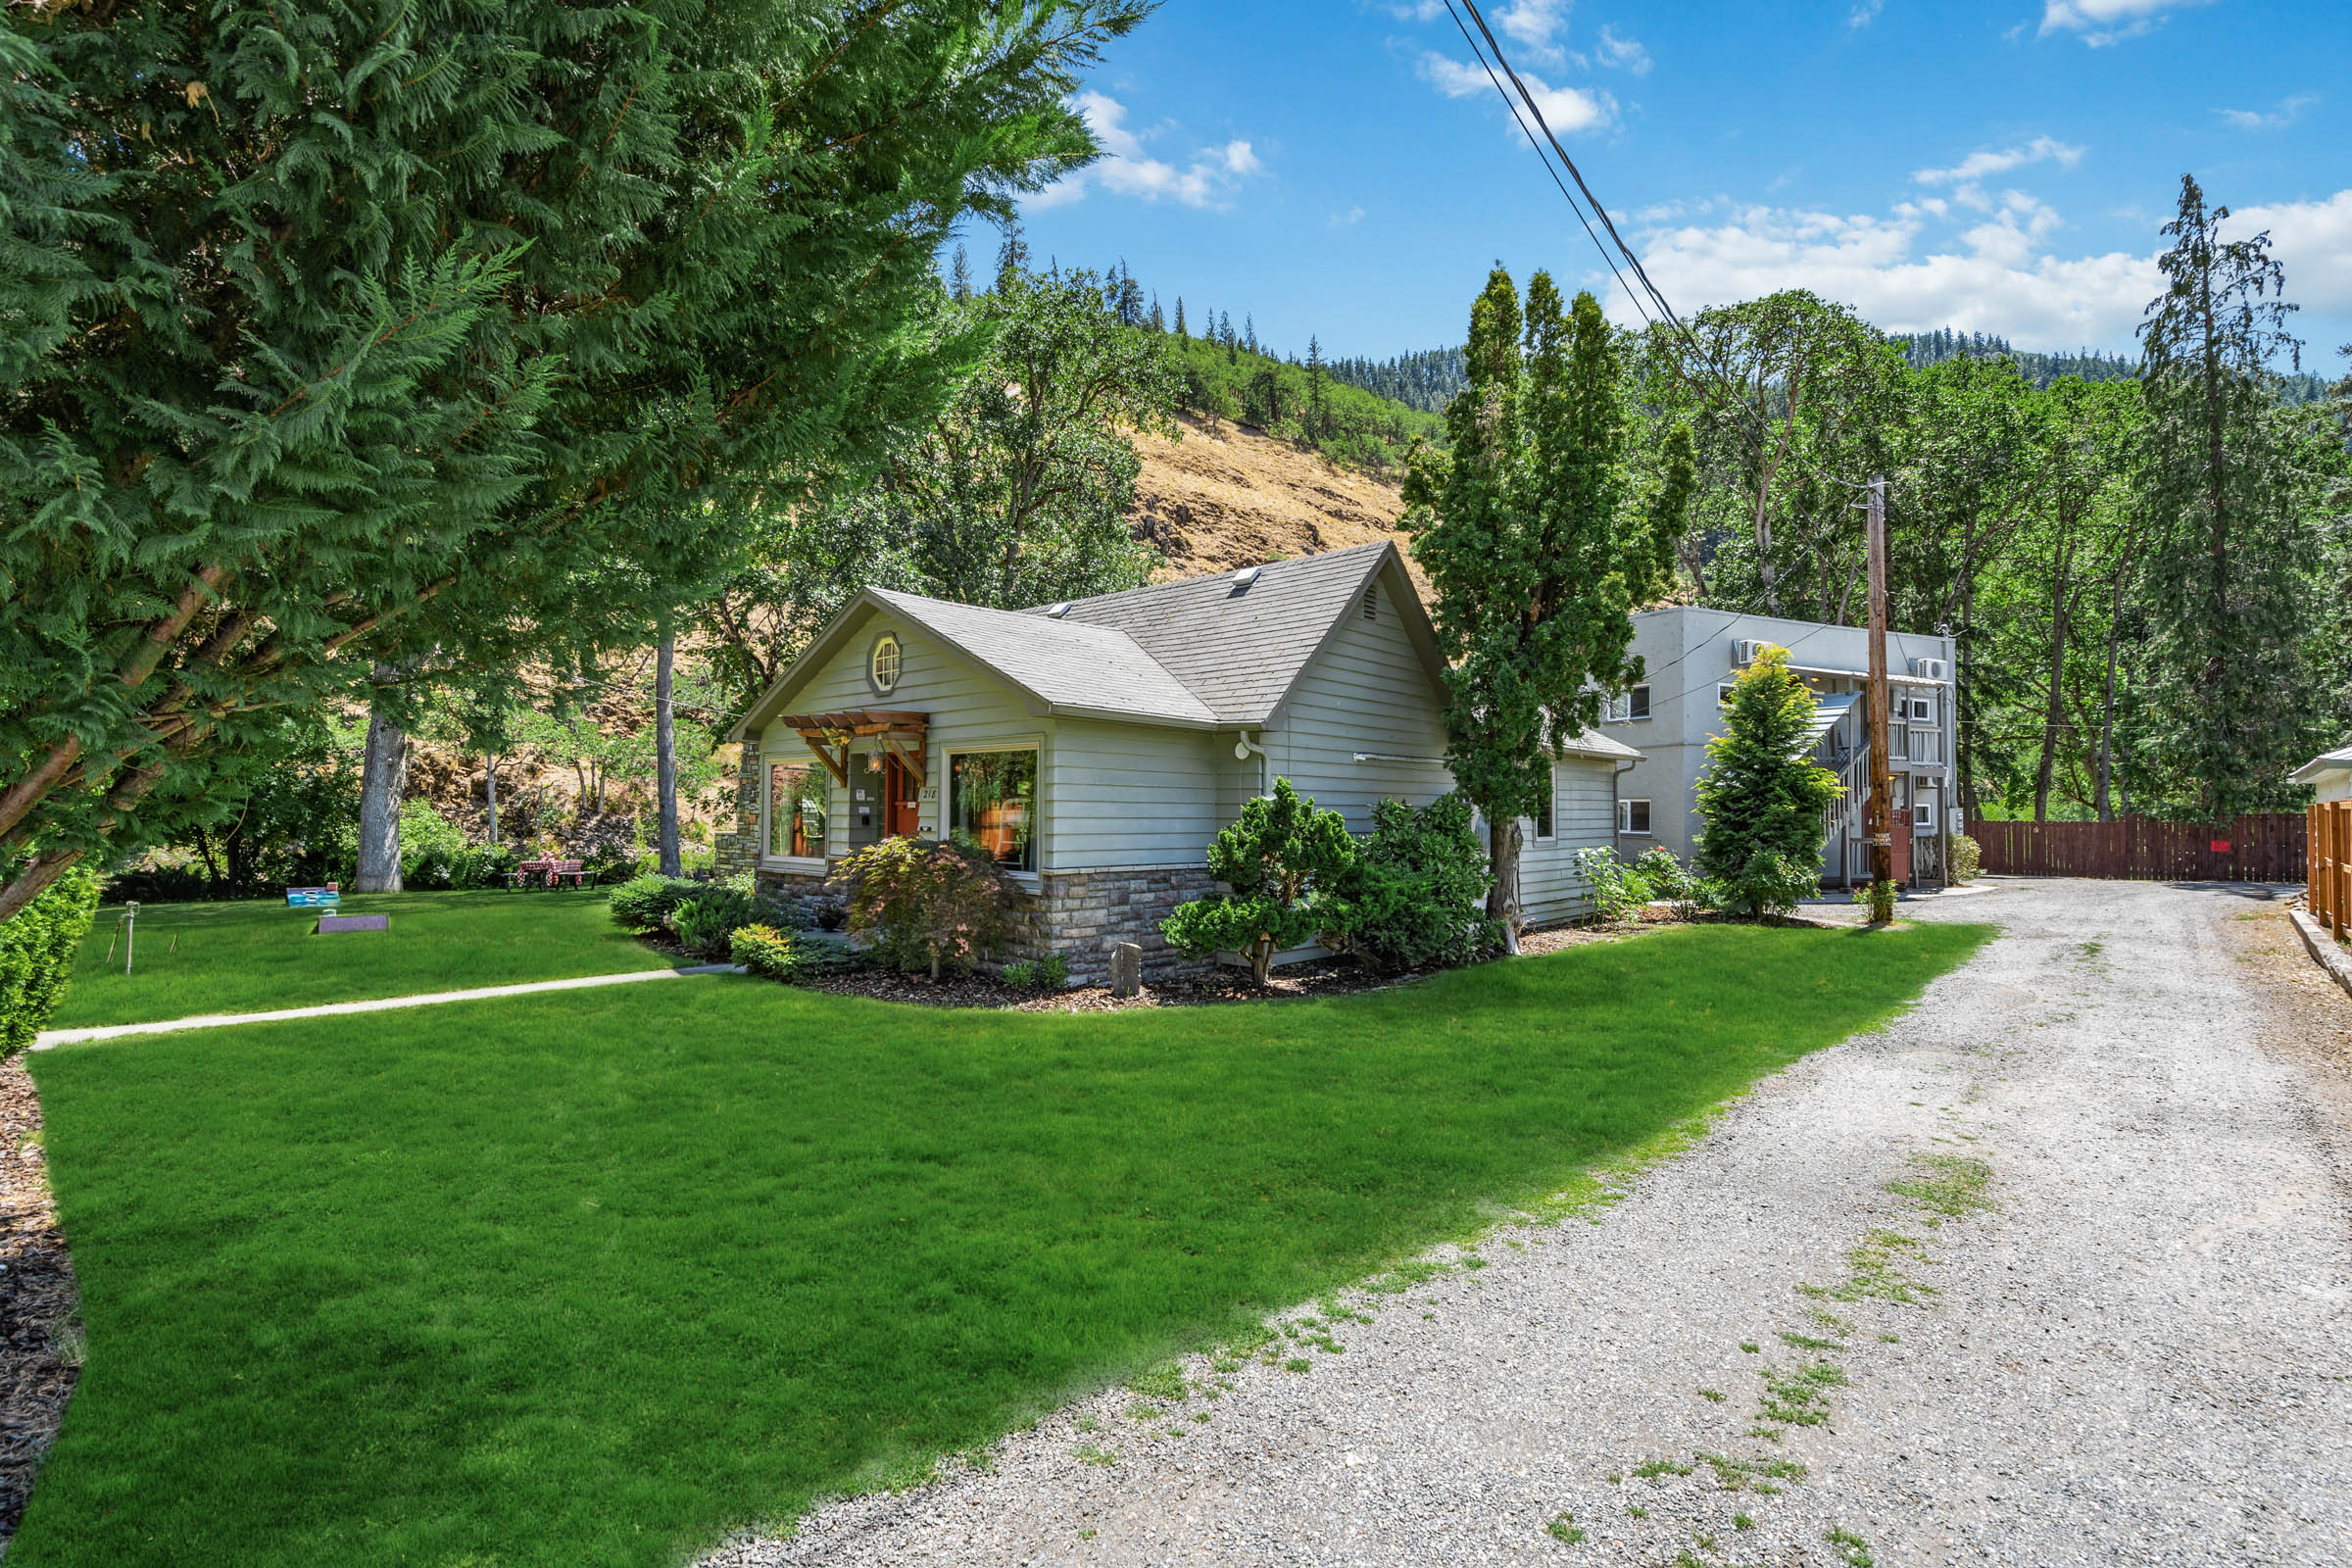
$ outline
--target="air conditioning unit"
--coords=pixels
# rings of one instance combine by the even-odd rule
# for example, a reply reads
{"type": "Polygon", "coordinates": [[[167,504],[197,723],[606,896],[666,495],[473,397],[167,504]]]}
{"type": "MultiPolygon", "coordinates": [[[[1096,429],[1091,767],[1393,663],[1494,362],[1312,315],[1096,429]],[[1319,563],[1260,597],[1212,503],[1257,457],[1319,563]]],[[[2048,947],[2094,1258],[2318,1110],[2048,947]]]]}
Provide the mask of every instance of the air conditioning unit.
{"type": "Polygon", "coordinates": [[[1909,662],[1911,675],[1923,678],[1939,680],[1948,678],[1948,662],[1938,659],[1911,659],[1909,662]]]}
{"type": "Polygon", "coordinates": [[[1746,667],[1754,663],[1762,655],[1763,650],[1770,645],[1765,640],[1751,639],[1740,639],[1734,642],[1734,667],[1746,667]]]}

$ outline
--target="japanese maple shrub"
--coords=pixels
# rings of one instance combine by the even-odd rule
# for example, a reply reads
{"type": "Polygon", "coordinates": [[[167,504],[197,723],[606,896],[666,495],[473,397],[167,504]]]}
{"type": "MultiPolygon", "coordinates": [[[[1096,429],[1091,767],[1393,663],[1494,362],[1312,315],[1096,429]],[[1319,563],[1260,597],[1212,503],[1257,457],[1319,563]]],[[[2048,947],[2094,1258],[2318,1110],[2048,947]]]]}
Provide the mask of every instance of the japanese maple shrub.
{"type": "Polygon", "coordinates": [[[848,929],[867,938],[878,955],[908,973],[924,969],[936,980],[944,965],[966,970],[1002,943],[1012,887],[984,849],[961,841],[938,842],[894,837],[861,850],[841,864],[836,879],[850,886],[848,929]]]}
{"type": "Polygon", "coordinates": [[[1206,852],[1207,870],[1230,890],[1180,905],[1160,926],[1169,943],[1190,957],[1207,957],[1230,950],[1247,956],[1257,984],[1265,985],[1275,954],[1312,941],[1337,906],[1333,897],[1356,860],[1356,846],[1339,812],[1320,809],[1286,779],[1276,779],[1272,795],[1251,800],[1234,824],[1220,833],[1206,852]]]}
{"type": "Polygon", "coordinates": [[[1826,840],[1825,813],[1843,792],[1836,774],[1811,760],[1812,728],[1818,706],[1813,693],[1788,669],[1787,650],[1769,646],[1737,679],[1724,712],[1726,732],[1708,740],[1709,761],[1696,781],[1696,802],[1705,825],[1694,856],[1698,871],[1721,887],[1721,901],[1733,911],[1753,916],[1792,910],[1800,900],[1818,890],[1826,840]]]}

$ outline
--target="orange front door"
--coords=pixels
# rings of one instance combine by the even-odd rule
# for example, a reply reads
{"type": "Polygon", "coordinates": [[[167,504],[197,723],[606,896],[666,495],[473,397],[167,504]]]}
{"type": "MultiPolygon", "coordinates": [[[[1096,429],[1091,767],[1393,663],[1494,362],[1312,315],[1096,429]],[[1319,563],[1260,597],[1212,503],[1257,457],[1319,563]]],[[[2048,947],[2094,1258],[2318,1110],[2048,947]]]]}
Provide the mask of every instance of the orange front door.
{"type": "Polygon", "coordinates": [[[919,831],[920,777],[893,755],[885,759],[883,784],[885,796],[883,819],[885,837],[915,837],[919,831]]]}

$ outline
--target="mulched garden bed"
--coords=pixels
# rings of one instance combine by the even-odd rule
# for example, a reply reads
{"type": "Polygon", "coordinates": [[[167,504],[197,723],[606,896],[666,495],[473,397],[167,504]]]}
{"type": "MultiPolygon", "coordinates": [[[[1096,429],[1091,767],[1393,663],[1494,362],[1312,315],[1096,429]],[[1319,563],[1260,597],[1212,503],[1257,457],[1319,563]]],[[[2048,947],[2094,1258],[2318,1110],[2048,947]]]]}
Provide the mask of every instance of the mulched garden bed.
{"type": "Polygon", "coordinates": [[[0,1065],[0,1550],[14,1538],[39,1467],[56,1435],[80,1370],[80,1336],[73,1321],[78,1297],[65,1238],[57,1223],[40,1138],[41,1111],[33,1086],[21,1055],[0,1065]]]}
{"type": "MultiPolygon", "coordinates": [[[[1342,956],[1282,966],[1261,989],[1244,969],[1230,968],[1150,984],[1135,998],[1117,998],[1107,986],[1081,987],[1053,992],[1016,989],[983,974],[947,976],[937,981],[881,967],[860,967],[804,982],[799,989],[927,1006],[1033,1011],[1091,1012],[1290,1000],[1366,992],[1413,982],[1420,974],[1385,975],[1342,956]]],[[[1632,922],[1614,925],[1560,926],[1522,934],[1522,956],[1538,956],[1591,943],[1620,940],[1648,928],[1649,923],[1632,922]]],[[[684,965],[707,961],[685,952],[665,935],[649,935],[640,940],[684,965]]]]}

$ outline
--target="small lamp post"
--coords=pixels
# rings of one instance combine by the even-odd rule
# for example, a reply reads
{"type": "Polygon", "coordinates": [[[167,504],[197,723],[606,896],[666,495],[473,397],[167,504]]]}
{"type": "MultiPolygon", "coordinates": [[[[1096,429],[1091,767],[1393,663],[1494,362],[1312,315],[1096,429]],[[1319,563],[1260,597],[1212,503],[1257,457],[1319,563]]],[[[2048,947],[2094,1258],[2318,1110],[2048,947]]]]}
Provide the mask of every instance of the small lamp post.
{"type": "Polygon", "coordinates": [[[136,901],[126,901],[123,912],[119,918],[123,927],[125,948],[125,975],[131,972],[133,948],[135,943],[135,920],[139,906],[136,901]]]}

